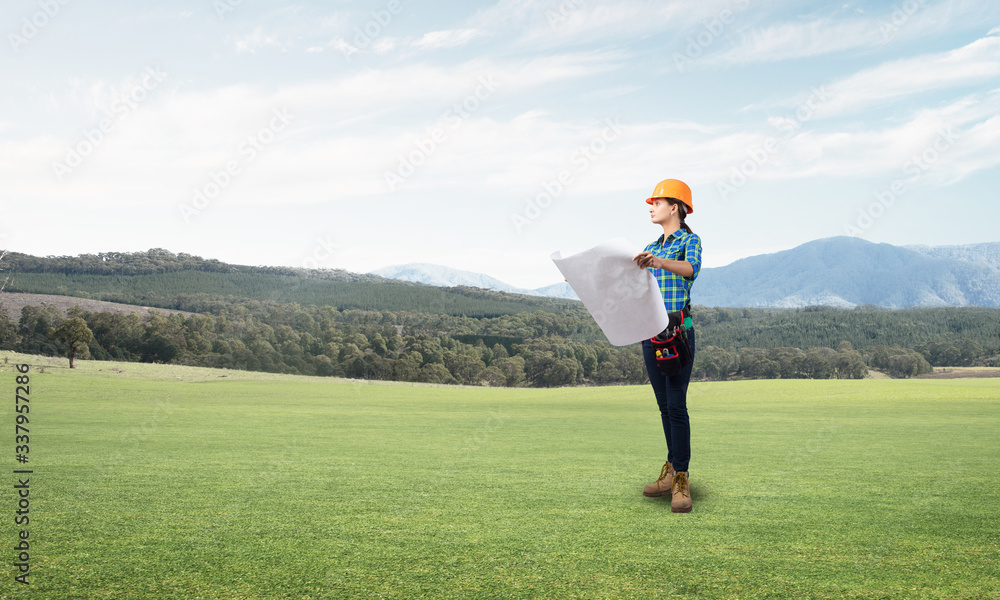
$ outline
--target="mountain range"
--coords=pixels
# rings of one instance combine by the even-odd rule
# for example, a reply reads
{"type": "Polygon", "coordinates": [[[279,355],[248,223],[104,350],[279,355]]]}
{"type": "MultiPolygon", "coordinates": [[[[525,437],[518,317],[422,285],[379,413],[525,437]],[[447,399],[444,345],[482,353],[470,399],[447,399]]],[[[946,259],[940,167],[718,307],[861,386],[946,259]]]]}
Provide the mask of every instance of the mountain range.
{"type": "Polygon", "coordinates": [[[579,300],[569,284],[561,283],[534,289],[519,288],[487,275],[444,266],[424,263],[410,263],[404,265],[387,267],[369,272],[369,274],[387,278],[444,287],[462,286],[475,287],[497,291],[527,295],[579,300]]]}
{"type": "MultiPolygon", "coordinates": [[[[702,269],[692,293],[694,303],[702,306],[787,308],[814,305],[846,307],[873,305],[892,308],[947,306],[971,306],[1000,307],[1000,242],[950,246],[897,246],[850,237],[834,237],[809,242],[789,250],[744,258],[722,267],[702,269]]],[[[568,283],[561,283],[530,290],[518,288],[486,275],[429,264],[409,264],[371,272],[384,277],[441,286],[469,286],[513,293],[576,299],[568,283]]]]}

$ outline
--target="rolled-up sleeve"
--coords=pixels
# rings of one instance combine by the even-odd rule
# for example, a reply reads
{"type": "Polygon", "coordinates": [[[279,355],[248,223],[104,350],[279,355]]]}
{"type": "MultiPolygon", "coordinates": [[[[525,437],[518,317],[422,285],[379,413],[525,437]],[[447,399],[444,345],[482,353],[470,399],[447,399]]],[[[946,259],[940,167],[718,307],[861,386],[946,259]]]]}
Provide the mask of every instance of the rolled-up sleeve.
{"type": "Polygon", "coordinates": [[[693,266],[693,273],[691,277],[685,278],[693,281],[698,275],[700,271],[702,259],[702,246],[700,237],[696,234],[691,234],[685,242],[685,259],[693,266]]]}

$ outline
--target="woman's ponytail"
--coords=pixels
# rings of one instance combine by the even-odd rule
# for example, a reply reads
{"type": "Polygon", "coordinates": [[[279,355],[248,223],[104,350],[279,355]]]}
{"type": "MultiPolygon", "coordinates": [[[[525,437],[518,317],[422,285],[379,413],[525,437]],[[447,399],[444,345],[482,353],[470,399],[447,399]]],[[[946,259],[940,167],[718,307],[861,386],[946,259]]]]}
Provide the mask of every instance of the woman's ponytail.
{"type": "Polygon", "coordinates": [[[694,234],[690,227],[686,224],[685,220],[687,212],[687,206],[681,201],[673,198],[669,198],[668,201],[672,204],[678,206],[678,211],[680,222],[680,226],[689,234],[694,234]]]}

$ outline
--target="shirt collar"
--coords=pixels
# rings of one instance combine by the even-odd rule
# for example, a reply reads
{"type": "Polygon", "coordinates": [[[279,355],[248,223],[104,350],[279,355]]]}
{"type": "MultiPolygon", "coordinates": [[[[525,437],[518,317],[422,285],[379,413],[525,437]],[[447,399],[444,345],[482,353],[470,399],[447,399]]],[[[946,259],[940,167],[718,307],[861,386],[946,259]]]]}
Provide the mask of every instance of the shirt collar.
{"type": "Polygon", "coordinates": [[[688,234],[684,229],[679,229],[674,232],[665,240],[663,235],[660,236],[657,241],[657,245],[662,245],[666,242],[682,238],[688,234]]]}

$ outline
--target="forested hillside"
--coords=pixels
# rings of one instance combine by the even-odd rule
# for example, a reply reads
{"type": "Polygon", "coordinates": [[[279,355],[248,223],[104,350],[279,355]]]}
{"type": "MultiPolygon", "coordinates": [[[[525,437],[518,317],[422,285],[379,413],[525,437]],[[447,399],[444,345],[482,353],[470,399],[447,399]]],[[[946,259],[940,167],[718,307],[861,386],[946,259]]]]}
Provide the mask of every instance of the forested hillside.
{"type": "Polygon", "coordinates": [[[162,249],[153,249],[146,252],[87,254],[74,257],[37,257],[12,252],[4,258],[4,271],[12,275],[7,290],[17,292],[64,295],[181,310],[195,310],[177,305],[180,297],[198,295],[336,307],[340,309],[381,310],[410,310],[455,315],[486,317],[535,310],[550,312],[586,312],[577,301],[511,294],[464,287],[443,288],[345,271],[232,265],[185,254],[174,254],[162,249]]]}

